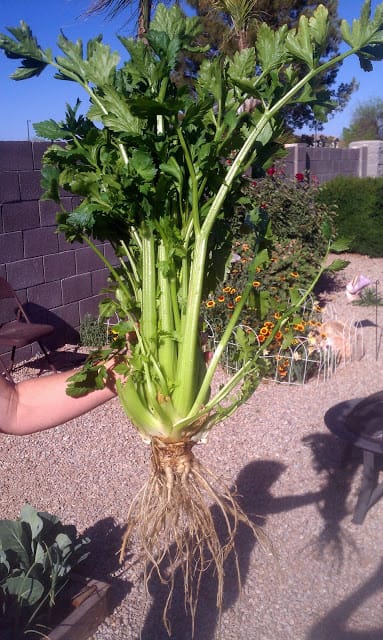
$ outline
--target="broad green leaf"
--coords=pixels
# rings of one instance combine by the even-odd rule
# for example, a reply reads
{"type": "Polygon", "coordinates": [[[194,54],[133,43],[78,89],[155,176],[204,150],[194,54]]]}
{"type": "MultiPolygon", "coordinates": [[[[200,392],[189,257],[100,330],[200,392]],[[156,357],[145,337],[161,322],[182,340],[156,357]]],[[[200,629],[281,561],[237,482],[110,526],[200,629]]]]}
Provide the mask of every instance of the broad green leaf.
{"type": "Polygon", "coordinates": [[[60,551],[64,558],[70,551],[72,544],[72,538],[65,533],[61,532],[55,537],[55,542],[60,550],[60,551]]]}
{"type": "Polygon", "coordinates": [[[254,293],[254,299],[256,308],[257,308],[260,320],[262,320],[267,317],[270,309],[270,297],[269,292],[265,291],[258,291],[254,293]]]}
{"type": "Polygon", "coordinates": [[[340,253],[349,250],[349,248],[351,240],[350,238],[338,238],[331,242],[331,251],[340,253]]]}
{"type": "Polygon", "coordinates": [[[168,162],[160,164],[160,170],[169,175],[170,175],[176,179],[178,184],[181,185],[183,181],[183,172],[180,166],[177,161],[174,157],[170,157],[168,162]]]}
{"type": "Polygon", "coordinates": [[[10,76],[11,79],[18,81],[28,79],[39,75],[44,69],[46,65],[44,63],[38,64],[33,61],[29,60],[22,60],[22,67],[20,67],[14,72],[10,76]]]}
{"type": "Polygon", "coordinates": [[[68,221],[70,225],[82,231],[84,230],[91,231],[95,223],[94,211],[95,207],[90,205],[82,204],[68,216],[68,221]]]}
{"type": "Polygon", "coordinates": [[[38,123],[33,123],[34,130],[38,136],[52,141],[62,139],[63,137],[63,132],[61,127],[59,123],[55,122],[52,118],[38,123]]]}
{"type": "Polygon", "coordinates": [[[59,186],[60,172],[57,168],[52,165],[46,165],[42,167],[41,174],[41,185],[44,190],[44,193],[41,199],[46,200],[51,199],[57,203],[61,202],[60,201],[60,195],[59,186]]]}
{"type": "Polygon", "coordinates": [[[75,43],[71,41],[62,33],[61,33],[58,39],[58,45],[65,55],[66,56],[57,56],[56,61],[59,66],[58,78],[62,75],[76,81],[80,82],[80,84],[86,84],[86,74],[87,66],[86,62],[83,58],[83,44],[81,40],[79,40],[75,43]]]}
{"type": "Polygon", "coordinates": [[[47,555],[46,546],[41,544],[39,541],[36,545],[35,549],[34,560],[36,564],[41,564],[42,566],[46,566],[47,560],[47,555]]]}
{"type": "MultiPolygon", "coordinates": [[[[144,126],[144,121],[132,115],[129,107],[123,96],[113,89],[110,89],[106,95],[99,99],[103,108],[99,109],[100,118],[105,126],[116,132],[125,132],[131,134],[138,135],[141,133],[144,126]]],[[[87,115],[90,118],[94,112],[90,109],[87,115]]]]}
{"type": "Polygon", "coordinates": [[[344,19],[342,19],[340,23],[340,29],[343,40],[349,45],[352,46],[352,40],[351,29],[349,23],[344,19]]]}
{"type": "Polygon", "coordinates": [[[10,572],[11,566],[7,558],[7,556],[5,552],[1,549],[0,550],[0,586],[2,581],[10,572]]]}
{"type": "Polygon", "coordinates": [[[289,292],[291,303],[294,307],[295,306],[298,304],[302,297],[302,293],[297,289],[292,287],[290,289],[289,287],[289,292]]]}
{"type": "Polygon", "coordinates": [[[299,20],[297,33],[292,30],[287,33],[286,44],[287,51],[293,55],[296,59],[302,60],[307,64],[310,69],[313,67],[313,48],[311,40],[308,19],[306,16],[302,15],[299,20]]]}
{"type": "Polygon", "coordinates": [[[313,16],[309,18],[309,26],[311,37],[318,46],[320,51],[326,46],[328,39],[328,31],[329,27],[328,16],[328,10],[325,6],[321,4],[315,10],[313,16]]]}
{"type": "Polygon", "coordinates": [[[161,60],[166,62],[170,71],[174,69],[176,65],[178,56],[181,46],[181,41],[177,36],[169,37],[165,32],[158,32],[152,29],[147,33],[147,38],[155,53],[161,57],[161,60]]]}
{"type": "Polygon", "coordinates": [[[200,96],[212,95],[218,103],[222,99],[222,71],[220,62],[218,59],[208,60],[204,59],[202,63],[200,69],[195,85],[195,89],[200,96]]]}
{"type": "Polygon", "coordinates": [[[236,51],[232,60],[229,64],[228,71],[230,77],[235,78],[253,78],[256,66],[256,53],[254,48],[249,48],[241,51],[236,51]]]}
{"type": "Polygon", "coordinates": [[[279,68],[287,59],[287,53],[285,43],[288,28],[285,24],[279,30],[274,30],[265,23],[261,23],[258,32],[256,45],[259,65],[261,65],[262,71],[264,73],[272,69],[279,68]]]}
{"type": "Polygon", "coordinates": [[[328,271],[334,272],[342,270],[349,264],[349,261],[347,261],[339,259],[336,259],[330,263],[326,268],[325,270],[328,271]]]}
{"type": "Polygon", "coordinates": [[[324,238],[328,241],[332,238],[333,232],[332,228],[329,222],[327,221],[325,221],[322,226],[322,233],[324,238]]]}
{"type": "Polygon", "coordinates": [[[39,535],[43,528],[43,521],[35,508],[28,504],[26,504],[21,508],[20,519],[21,521],[29,524],[31,530],[32,540],[37,539],[39,535]]]}
{"type": "Polygon", "coordinates": [[[42,597],[44,593],[44,586],[40,581],[32,577],[23,575],[24,576],[12,577],[7,578],[5,588],[8,593],[17,597],[18,601],[21,601],[29,606],[32,606],[38,602],[42,597]]]}
{"type": "Polygon", "coordinates": [[[135,172],[142,178],[147,181],[150,182],[155,178],[157,171],[152,159],[151,155],[147,152],[139,149],[135,149],[132,154],[132,160],[135,172]]]}
{"type": "Polygon", "coordinates": [[[43,51],[38,44],[36,38],[34,37],[30,28],[22,19],[19,27],[8,27],[7,31],[14,36],[14,40],[6,35],[0,33],[0,49],[3,49],[7,57],[15,59],[21,59],[21,66],[11,76],[12,79],[17,80],[27,79],[34,76],[38,76],[52,60],[51,50],[43,51]]]}
{"type": "Polygon", "coordinates": [[[104,86],[110,84],[113,77],[113,74],[120,60],[120,55],[116,52],[112,52],[109,46],[102,44],[97,40],[93,42],[92,52],[88,60],[86,75],[87,82],[93,83],[98,86],[104,86]]]}
{"type": "Polygon", "coordinates": [[[183,41],[189,42],[201,32],[201,25],[199,20],[197,17],[185,19],[185,15],[176,4],[168,8],[161,2],[157,7],[157,9],[151,23],[151,30],[165,33],[172,39],[178,36],[183,36],[183,41]]]}
{"type": "Polygon", "coordinates": [[[18,557],[21,564],[25,566],[29,566],[29,562],[31,550],[26,524],[20,521],[4,520],[0,520],[0,549],[2,549],[6,552],[11,551],[17,554],[18,557]]]}

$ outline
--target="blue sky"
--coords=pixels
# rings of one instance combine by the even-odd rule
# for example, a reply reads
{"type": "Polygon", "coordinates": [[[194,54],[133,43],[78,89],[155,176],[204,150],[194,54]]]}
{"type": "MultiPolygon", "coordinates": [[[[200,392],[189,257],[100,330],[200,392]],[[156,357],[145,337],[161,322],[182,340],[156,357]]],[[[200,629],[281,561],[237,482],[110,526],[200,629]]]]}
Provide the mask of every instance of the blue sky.
{"type": "MultiPolygon", "coordinates": [[[[71,41],[81,38],[84,42],[102,32],[104,42],[121,51],[121,46],[115,34],[134,35],[134,16],[121,15],[112,21],[106,20],[104,16],[83,17],[83,12],[89,4],[88,0],[0,0],[0,31],[5,33],[8,26],[17,26],[22,18],[28,23],[41,46],[54,48],[60,28],[71,41]]],[[[54,80],[52,72],[47,69],[39,78],[18,82],[8,79],[16,67],[16,61],[8,60],[0,51],[0,93],[1,99],[0,140],[26,140],[29,134],[34,135],[31,123],[51,118],[58,120],[63,118],[67,102],[73,105],[77,97],[86,99],[80,88],[72,83],[54,80]]],[[[329,120],[325,127],[324,133],[340,137],[344,126],[348,126],[353,112],[358,105],[370,99],[383,97],[382,81],[383,75],[383,61],[375,64],[373,72],[367,73],[360,70],[357,59],[353,57],[345,62],[338,76],[339,82],[346,82],[355,77],[360,85],[346,109],[329,120]]],[[[339,16],[350,21],[355,17],[359,17],[362,0],[339,0],[339,16]]],[[[379,4],[378,0],[372,0],[372,10],[379,4]]]]}

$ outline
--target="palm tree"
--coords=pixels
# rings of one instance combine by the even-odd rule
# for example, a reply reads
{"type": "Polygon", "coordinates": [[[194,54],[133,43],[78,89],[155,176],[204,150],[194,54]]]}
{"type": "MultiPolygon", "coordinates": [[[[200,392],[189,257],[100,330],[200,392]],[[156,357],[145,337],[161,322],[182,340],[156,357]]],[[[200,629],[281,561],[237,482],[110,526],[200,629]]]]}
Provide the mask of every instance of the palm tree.
{"type": "Polygon", "coordinates": [[[229,16],[234,33],[238,40],[238,47],[240,51],[247,47],[247,35],[250,19],[255,17],[255,13],[257,2],[257,0],[211,0],[212,8],[229,16]]]}
{"type": "MultiPolygon", "coordinates": [[[[122,12],[138,2],[137,21],[137,38],[144,38],[146,32],[148,31],[150,23],[152,9],[156,1],[150,0],[93,0],[86,11],[87,15],[98,13],[107,12],[110,18],[112,19],[122,12]]],[[[175,4],[179,4],[179,0],[176,0],[175,4]]]]}

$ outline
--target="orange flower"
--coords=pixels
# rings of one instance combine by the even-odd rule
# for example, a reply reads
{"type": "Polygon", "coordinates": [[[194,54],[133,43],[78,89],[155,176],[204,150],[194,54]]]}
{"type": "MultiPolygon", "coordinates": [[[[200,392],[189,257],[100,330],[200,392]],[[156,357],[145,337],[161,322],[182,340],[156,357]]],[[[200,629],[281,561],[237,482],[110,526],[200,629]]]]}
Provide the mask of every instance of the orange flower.
{"type": "Polygon", "coordinates": [[[241,299],[241,295],[238,295],[237,297],[236,295],[235,302],[236,303],[240,302],[241,299]]]}
{"type": "Polygon", "coordinates": [[[257,334],[259,335],[257,336],[260,343],[263,343],[265,340],[265,336],[261,334],[257,334]]]}
{"type": "Polygon", "coordinates": [[[227,307],[229,308],[227,309],[232,309],[234,308],[234,304],[232,303],[228,303],[227,307]]]}
{"type": "Polygon", "coordinates": [[[295,271],[293,272],[292,273],[291,271],[290,276],[294,278],[299,278],[299,273],[295,271]]]}
{"type": "Polygon", "coordinates": [[[223,292],[226,293],[230,293],[231,289],[231,287],[229,286],[227,286],[223,288],[223,292]]]}
{"type": "Polygon", "coordinates": [[[209,308],[213,308],[215,305],[215,301],[213,300],[208,300],[206,303],[206,307],[209,308]]]}
{"type": "Polygon", "coordinates": [[[278,320],[281,318],[281,314],[279,312],[275,312],[274,314],[274,318],[278,320]]]}
{"type": "Polygon", "coordinates": [[[255,280],[255,281],[252,282],[252,286],[255,288],[257,288],[262,285],[261,284],[260,282],[255,280]]]}
{"type": "Polygon", "coordinates": [[[264,324],[265,327],[272,328],[274,327],[274,323],[270,321],[265,321],[264,324]]]}
{"type": "Polygon", "coordinates": [[[282,332],[280,331],[278,331],[275,335],[276,340],[281,340],[283,336],[282,332]]]}
{"type": "Polygon", "coordinates": [[[293,325],[294,330],[299,331],[304,331],[305,327],[306,326],[302,323],[298,323],[293,325]]]}
{"type": "Polygon", "coordinates": [[[235,294],[237,290],[235,289],[237,288],[230,288],[230,294],[235,294]]]}
{"type": "Polygon", "coordinates": [[[260,334],[264,336],[268,336],[270,333],[269,329],[267,327],[263,326],[260,330],[260,334]]]}
{"type": "Polygon", "coordinates": [[[225,296],[221,295],[222,296],[218,296],[217,299],[218,302],[221,303],[225,301],[225,296]]]}

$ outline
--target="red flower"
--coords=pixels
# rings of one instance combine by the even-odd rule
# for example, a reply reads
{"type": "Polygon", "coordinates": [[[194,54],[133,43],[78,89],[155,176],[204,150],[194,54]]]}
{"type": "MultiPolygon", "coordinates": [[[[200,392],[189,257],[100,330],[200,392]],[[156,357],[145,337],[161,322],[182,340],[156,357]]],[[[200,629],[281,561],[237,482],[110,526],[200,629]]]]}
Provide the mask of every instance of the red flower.
{"type": "Polygon", "coordinates": [[[266,174],[269,176],[273,176],[276,172],[276,171],[275,167],[270,167],[266,170],[266,174]]]}
{"type": "Polygon", "coordinates": [[[305,177],[303,173],[297,173],[295,176],[296,180],[299,182],[303,182],[305,179],[305,177]]]}

